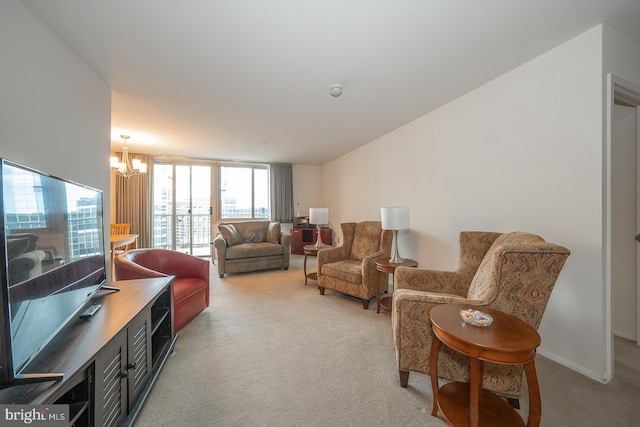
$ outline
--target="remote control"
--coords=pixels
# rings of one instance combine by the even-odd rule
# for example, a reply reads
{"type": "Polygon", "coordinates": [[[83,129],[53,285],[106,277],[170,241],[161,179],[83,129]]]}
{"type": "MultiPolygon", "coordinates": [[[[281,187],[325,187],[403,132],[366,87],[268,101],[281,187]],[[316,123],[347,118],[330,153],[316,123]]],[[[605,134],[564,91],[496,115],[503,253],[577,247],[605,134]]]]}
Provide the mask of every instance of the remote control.
{"type": "Polygon", "coordinates": [[[83,319],[87,319],[91,317],[100,309],[101,305],[102,304],[96,304],[88,307],[85,311],[81,313],[79,317],[83,319]]]}

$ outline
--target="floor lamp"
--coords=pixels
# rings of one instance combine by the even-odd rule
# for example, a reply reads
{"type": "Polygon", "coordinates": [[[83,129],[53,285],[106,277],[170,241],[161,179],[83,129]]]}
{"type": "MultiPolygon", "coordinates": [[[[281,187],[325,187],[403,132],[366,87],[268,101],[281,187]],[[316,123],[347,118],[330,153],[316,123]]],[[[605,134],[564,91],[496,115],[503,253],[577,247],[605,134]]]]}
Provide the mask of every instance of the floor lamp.
{"type": "Polygon", "coordinates": [[[399,230],[409,228],[409,207],[405,206],[394,206],[390,207],[381,207],[381,225],[384,230],[393,230],[393,243],[394,251],[393,256],[389,259],[389,263],[397,264],[401,263],[405,260],[399,256],[397,235],[399,230]]]}
{"type": "Polygon", "coordinates": [[[324,246],[321,235],[321,225],[328,224],[329,220],[328,212],[328,208],[310,208],[309,221],[312,224],[316,224],[317,228],[317,240],[314,246],[318,249],[324,246]]]}

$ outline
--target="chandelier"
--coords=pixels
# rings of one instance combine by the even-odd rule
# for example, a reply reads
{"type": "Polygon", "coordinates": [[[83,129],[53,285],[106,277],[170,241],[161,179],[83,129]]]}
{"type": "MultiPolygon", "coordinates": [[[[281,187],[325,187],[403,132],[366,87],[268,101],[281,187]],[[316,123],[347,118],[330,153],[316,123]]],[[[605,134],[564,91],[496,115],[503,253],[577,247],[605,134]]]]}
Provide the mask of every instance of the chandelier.
{"type": "Polygon", "coordinates": [[[121,162],[117,156],[110,156],[110,163],[111,171],[127,179],[132,176],[141,173],[147,173],[147,165],[139,159],[134,159],[130,160],[128,156],[128,151],[127,140],[131,137],[127,135],[120,135],[123,140],[122,155],[121,162]]]}

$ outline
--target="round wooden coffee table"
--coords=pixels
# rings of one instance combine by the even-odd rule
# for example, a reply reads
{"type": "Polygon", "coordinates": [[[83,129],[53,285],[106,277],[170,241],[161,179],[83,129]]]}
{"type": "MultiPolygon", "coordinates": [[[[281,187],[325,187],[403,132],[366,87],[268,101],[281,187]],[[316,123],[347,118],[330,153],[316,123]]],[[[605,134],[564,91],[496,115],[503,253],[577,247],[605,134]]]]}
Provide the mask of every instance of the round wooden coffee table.
{"type": "Polygon", "coordinates": [[[495,394],[482,388],[484,361],[502,364],[524,364],[529,394],[529,412],[527,426],[537,427],[540,423],[541,411],[540,393],[535,368],[534,360],[537,348],[541,342],[538,332],[530,325],[511,315],[485,307],[469,305],[447,304],[435,307],[429,311],[434,335],[430,357],[430,373],[434,402],[432,416],[437,415],[438,407],[449,424],[456,426],[480,426],[484,425],[525,426],[524,421],[511,405],[495,394]],[[470,357],[470,383],[451,382],[438,388],[437,361],[441,343],[458,352],[470,357]],[[493,323],[488,326],[474,326],[462,320],[460,311],[468,308],[481,311],[493,317],[493,323]]]}
{"type": "MultiPolygon", "coordinates": [[[[387,259],[379,259],[375,261],[377,270],[384,273],[390,273],[392,276],[392,284],[393,282],[393,276],[397,267],[403,266],[410,267],[418,267],[418,262],[414,260],[410,259],[403,259],[403,261],[399,263],[392,263],[387,259]]],[[[377,309],[377,313],[379,313],[381,307],[389,311],[393,310],[392,309],[392,296],[388,296],[383,298],[380,298],[379,282],[377,282],[376,299],[378,308],[377,309]]]]}

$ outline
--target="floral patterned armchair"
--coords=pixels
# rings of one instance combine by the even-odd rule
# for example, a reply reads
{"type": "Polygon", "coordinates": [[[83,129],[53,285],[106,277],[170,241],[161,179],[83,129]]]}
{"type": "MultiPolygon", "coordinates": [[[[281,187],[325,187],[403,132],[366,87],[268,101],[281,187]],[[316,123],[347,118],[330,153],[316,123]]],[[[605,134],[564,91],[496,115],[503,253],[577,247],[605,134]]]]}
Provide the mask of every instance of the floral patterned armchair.
{"type": "MultiPolygon", "coordinates": [[[[394,277],[392,326],[401,386],[408,387],[409,370],[430,374],[429,358],[433,333],[429,319],[430,309],[439,304],[456,303],[479,305],[478,309],[489,307],[514,315],[537,329],[558,276],[571,251],[566,248],[547,242],[539,236],[523,232],[516,232],[503,234],[487,232],[461,232],[460,237],[460,263],[457,271],[441,271],[403,267],[397,268],[394,277]]],[[[519,405],[523,369],[521,365],[500,365],[486,362],[484,366],[483,387],[505,397],[515,406],[519,405]]],[[[469,359],[442,345],[438,360],[438,376],[448,380],[469,382],[469,359]]]]}
{"type": "Polygon", "coordinates": [[[390,258],[392,239],[392,231],[381,229],[381,221],[366,221],[357,223],[341,223],[343,243],[340,247],[324,249],[318,252],[317,256],[318,268],[318,285],[320,294],[324,296],[325,288],[333,289],[339,292],[362,299],[363,309],[368,309],[369,300],[376,295],[377,289],[388,289],[388,273],[379,272],[376,268],[375,261],[380,258],[390,258]]]}

